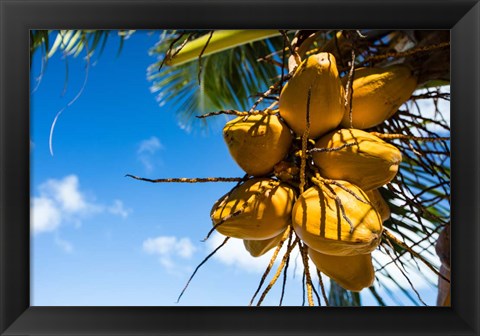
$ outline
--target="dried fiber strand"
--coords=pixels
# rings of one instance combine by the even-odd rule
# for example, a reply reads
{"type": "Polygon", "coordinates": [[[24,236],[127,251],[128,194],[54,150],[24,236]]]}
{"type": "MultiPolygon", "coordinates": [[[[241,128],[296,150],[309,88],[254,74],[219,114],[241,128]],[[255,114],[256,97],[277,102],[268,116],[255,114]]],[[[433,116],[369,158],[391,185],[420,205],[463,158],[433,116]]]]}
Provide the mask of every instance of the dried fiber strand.
{"type": "Polygon", "coordinates": [[[279,252],[288,236],[287,250],[289,246],[290,246],[292,237],[292,231],[290,226],[289,226],[283,236],[281,241],[278,244],[270,260],[269,264],[265,270],[257,288],[249,303],[249,306],[251,306],[256,297],[264,283],[274,264],[274,263],[278,256],[279,252]]]}
{"type": "Polygon", "coordinates": [[[208,255],[195,269],[194,271],[188,280],[185,286],[178,297],[176,302],[178,303],[186,290],[188,287],[191,281],[201,266],[208,260],[221,248],[225,245],[230,238],[231,237],[226,237],[223,242],[208,255]]]}
{"type": "Polygon", "coordinates": [[[151,179],[135,176],[130,174],[126,174],[125,177],[130,177],[134,179],[154,183],[195,183],[218,182],[238,182],[244,180],[244,178],[228,177],[218,177],[196,178],[169,178],[151,179]]]}

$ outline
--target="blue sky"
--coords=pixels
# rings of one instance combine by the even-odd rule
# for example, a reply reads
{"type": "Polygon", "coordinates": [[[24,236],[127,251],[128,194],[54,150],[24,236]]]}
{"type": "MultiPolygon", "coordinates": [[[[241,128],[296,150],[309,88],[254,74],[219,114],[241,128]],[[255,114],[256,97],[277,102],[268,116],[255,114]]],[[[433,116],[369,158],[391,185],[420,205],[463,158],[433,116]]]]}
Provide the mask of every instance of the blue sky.
{"type": "MultiPolygon", "coordinates": [[[[220,243],[222,238],[216,234],[206,242],[200,242],[212,226],[209,216],[211,207],[215,201],[233,187],[233,183],[187,184],[152,184],[123,177],[128,173],[151,178],[172,177],[243,176],[242,172],[230,157],[218,125],[210,128],[208,133],[190,131],[180,124],[168,105],[159,107],[146,76],[146,68],[156,60],[147,53],[158,40],[159,33],[136,32],[126,41],[121,54],[117,56],[118,44],[116,39],[110,40],[101,56],[94,55],[83,94],[62,113],[56,125],[53,141],[54,156],[49,153],[48,137],[54,116],[73,99],[81,89],[86,75],[86,63],[82,57],[68,57],[68,79],[66,83],[66,60],[59,51],[49,60],[40,83],[36,79],[40,72],[40,52],[35,53],[32,65],[31,132],[32,305],[102,306],[247,305],[257,286],[268,258],[253,259],[245,252],[241,241],[232,241],[200,269],[179,304],[175,302],[189,276],[198,263],[220,243]]],[[[298,305],[302,303],[300,264],[295,272],[292,263],[284,305],[298,305]]],[[[418,287],[426,302],[433,305],[436,292],[418,278],[418,287]]],[[[278,283],[265,300],[265,305],[278,305],[280,287],[278,283]]],[[[375,304],[367,292],[364,296],[364,304],[375,304]]],[[[399,301],[408,304],[408,300],[399,292],[399,301]]]]}

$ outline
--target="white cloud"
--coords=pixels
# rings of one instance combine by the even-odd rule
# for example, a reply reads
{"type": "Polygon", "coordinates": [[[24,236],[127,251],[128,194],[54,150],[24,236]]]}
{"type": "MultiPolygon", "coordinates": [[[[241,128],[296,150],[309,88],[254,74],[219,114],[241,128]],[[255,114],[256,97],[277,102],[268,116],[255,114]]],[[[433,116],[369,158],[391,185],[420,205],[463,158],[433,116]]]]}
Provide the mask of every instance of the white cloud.
{"type": "MultiPolygon", "coordinates": [[[[57,230],[63,223],[68,222],[73,223],[78,227],[81,223],[82,219],[88,216],[105,212],[105,210],[114,215],[117,215],[125,218],[132,211],[124,207],[123,202],[119,200],[115,200],[112,206],[108,207],[88,201],[81,190],[78,176],[74,175],[69,175],[61,179],[50,179],[39,185],[39,196],[32,197],[31,202],[31,229],[32,233],[37,234],[43,232],[51,232],[57,230]]],[[[57,239],[56,244],[66,250],[71,250],[72,247],[67,245],[65,241],[57,239]]]]}
{"type": "Polygon", "coordinates": [[[159,262],[168,270],[172,270],[176,268],[175,260],[174,259],[178,257],[185,259],[190,259],[197,250],[189,238],[179,238],[172,236],[161,236],[147,239],[143,242],[143,251],[149,254],[156,255],[159,257],[159,262]]]}
{"type": "MultiPolygon", "coordinates": [[[[265,270],[270,262],[275,250],[275,247],[260,257],[252,257],[249,252],[245,249],[243,240],[239,239],[231,238],[212,258],[224,264],[245,272],[262,274],[265,270]]],[[[290,264],[289,268],[294,276],[302,277],[304,269],[303,268],[303,263],[299,255],[299,250],[296,246],[291,252],[290,264]]],[[[206,242],[208,250],[212,251],[222,243],[225,237],[215,232],[206,242]]],[[[275,261],[275,264],[271,272],[275,272],[282,259],[286,252],[286,243],[284,243],[275,261]]],[[[310,270],[315,270],[315,265],[311,262],[309,262],[309,266],[310,270]]],[[[312,276],[317,272],[311,272],[312,276]]]]}
{"type": "Polygon", "coordinates": [[[153,171],[154,167],[153,158],[154,160],[154,155],[158,150],[162,150],[164,148],[158,138],[153,136],[148,139],[141,141],[138,147],[137,154],[138,159],[144,166],[146,171],[149,172],[153,171]]]}
{"type": "Polygon", "coordinates": [[[113,204],[107,208],[108,212],[109,212],[114,215],[117,215],[123,218],[127,218],[128,216],[132,211],[131,209],[126,208],[121,200],[115,199],[117,200],[114,200],[113,204]]]}
{"type": "Polygon", "coordinates": [[[73,244],[61,238],[60,237],[57,233],[55,236],[55,240],[54,241],[57,246],[58,246],[67,253],[72,253],[73,251],[73,244]]]}
{"type": "Polygon", "coordinates": [[[47,197],[55,200],[62,209],[63,210],[73,213],[87,210],[88,206],[83,195],[80,191],[78,177],[75,175],[70,175],[60,180],[52,179],[48,180],[40,186],[40,193],[43,197],[47,197]]]}
{"type": "MultiPolygon", "coordinates": [[[[274,251],[269,251],[264,255],[256,258],[252,257],[246,249],[245,249],[243,241],[240,239],[231,238],[212,258],[226,265],[252,273],[262,273],[268,265],[273,252],[274,251]]],[[[207,247],[209,251],[212,251],[220,245],[224,241],[225,237],[215,232],[206,242],[207,247]]]]}
{"type": "MultiPolygon", "coordinates": [[[[255,258],[250,255],[245,249],[242,240],[232,238],[211,258],[235,270],[251,273],[263,274],[271,259],[274,249],[271,250],[261,257],[255,258]]],[[[425,276],[434,283],[437,281],[436,275],[419,261],[420,272],[415,269],[416,265],[412,267],[407,267],[407,275],[417,290],[423,290],[431,288],[429,283],[421,275],[425,276]]],[[[298,282],[302,280],[304,269],[298,248],[294,248],[291,253],[289,265],[289,279],[293,279],[298,282]]],[[[395,264],[391,263],[386,269],[396,281],[409,291],[410,285],[402,273],[395,264]]],[[[211,251],[222,243],[225,237],[216,233],[206,241],[208,251],[211,251]]],[[[391,262],[391,258],[383,251],[376,250],[372,253],[375,259],[381,266],[391,262]]],[[[376,276],[381,279],[383,285],[394,291],[398,290],[398,286],[380,272],[376,272],[376,276]]],[[[270,272],[270,276],[273,276],[286,250],[286,246],[283,246],[275,262],[274,266],[270,272]]],[[[316,266],[309,260],[309,268],[313,283],[318,285],[318,278],[315,270],[316,266]]],[[[329,287],[329,278],[323,274],[323,279],[327,292],[329,287]]],[[[375,268],[380,267],[375,263],[375,268]]]]}
{"type": "Polygon", "coordinates": [[[195,246],[194,246],[188,238],[183,238],[178,241],[178,242],[175,247],[178,254],[180,256],[184,258],[190,258],[196,250],[195,246]]]}
{"type": "Polygon", "coordinates": [[[34,197],[31,202],[31,227],[34,233],[53,231],[60,225],[61,221],[61,211],[57,207],[54,201],[48,198],[44,197],[34,197]]]}
{"type": "Polygon", "coordinates": [[[140,154],[147,152],[148,153],[153,154],[157,151],[163,148],[163,146],[160,142],[158,138],[154,136],[150,138],[142,141],[139,146],[137,153],[140,154]]]}
{"type": "Polygon", "coordinates": [[[150,157],[144,155],[140,155],[138,158],[139,160],[142,164],[147,172],[152,172],[154,167],[154,166],[150,157]]]}

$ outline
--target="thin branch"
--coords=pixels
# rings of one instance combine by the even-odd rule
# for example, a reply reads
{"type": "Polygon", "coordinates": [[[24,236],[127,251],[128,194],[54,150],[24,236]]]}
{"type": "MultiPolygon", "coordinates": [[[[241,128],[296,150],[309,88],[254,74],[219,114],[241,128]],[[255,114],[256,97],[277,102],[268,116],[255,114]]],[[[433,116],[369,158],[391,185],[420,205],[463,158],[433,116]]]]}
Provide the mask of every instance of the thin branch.
{"type": "Polygon", "coordinates": [[[214,31],[215,30],[212,30],[205,44],[198,57],[198,68],[199,66],[198,73],[198,82],[200,86],[201,81],[202,63],[202,57],[213,35],[214,31]]]}
{"type": "MultiPolygon", "coordinates": [[[[313,296],[312,293],[314,289],[312,283],[311,277],[309,269],[307,252],[308,248],[305,244],[299,243],[299,247],[302,258],[302,259],[304,266],[305,281],[307,289],[307,296],[309,304],[309,306],[314,306],[313,296]]],[[[315,292],[317,297],[317,299],[320,303],[320,298],[318,297],[318,293],[315,292]]]]}
{"type": "Polygon", "coordinates": [[[221,248],[225,245],[230,238],[231,237],[226,237],[223,242],[208,255],[196,268],[188,280],[185,286],[178,297],[176,302],[178,303],[186,290],[188,287],[191,281],[201,266],[207,261],[221,248]]]}
{"type": "Polygon", "coordinates": [[[125,177],[130,177],[134,179],[154,183],[195,183],[218,182],[239,182],[243,180],[243,178],[238,178],[218,177],[196,178],[167,178],[155,179],[151,179],[135,176],[130,174],[126,174],[125,177]]]}
{"type": "Polygon", "coordinates": [[[184,33],[180,33],[180,35],[179,35],[173,39],[173,40],[170,44],[164,57],[160,65],[159,66],[157,71],[160,71],[167,60],[169,60],[174,56],[181,50],[188,40],[189,39],[185,39],[179,49],[180,50],[178,50],[172,54],[173,47],[184,35],[184,33]]]}
{"type": "Polygon", "coordinates": [[[307,154],[306,155],[307,148],[307,144],[310,128],[310,109],[311,91],[311,87],[309,87],[307,95],[306,116],[306,127],[302,135],[302,147],[301,156],[300,179],[300,185],[299,187],[301,195],[304,191],[304,188],[306,183],[305,178],[305,174],[307,154]]]}
{"type": "Polygon", "coordinates": [[[433,92],[430,92],[426,93],[417,95],[413,95],[409,98],[412,100],[427,99],[443,99],[449,101],[450,101],[450,93],[433,92]]]}
{"type": "Polygon", "coordinates": [[[286,75],[285,76],[282,81],[279,81],[270,86],[257,100],[253,105],[249,111],[250,113],[253,112],[262,101],[280,87],[283,83],[283,81],[289,80],[288,79],[294,74],[290,73],[286,75]]]}
{"type": "Polygon", "coordinates": [[[282,248],[283,244],[287,238],[288,236],[287,250],[290,245],[292,237],[292,234],[291,227],[289,226],[283,236],[281,241],[278,244],[270,260],[269,264],[265,270],[260,281],[258,286],[255,292],[250,301],[249,306],[251,306],[256,297],[260,290],[269,273],[272,268],[281,248],[282,248]]]}
{"type": "Polygon", "coordinates": [[[352,46],[351,53],[351,66],[348,74],[348,78],[346,86],[345,93],[344,104],[345,108],[349,107],[349,122],[350,128],[353,128],[353,116],[352,111],[353,105],[352,107],[353,99],[353,81],[354,77],[355,59],[355,53],[354,46],[352,46]]]}
{"type": "Polygon", "coordinates": [[[387,254],[392,260],[394,264],[399,270],[403,276],[407,281],[419,300],[423,305],[428,306],[423,300],[411,281],[407,274],[404,272],[406,272],[404,268],[403,267],[403,263],[401,268],[397,263],[398,260],[397,260],[393,257],[388,249],[384,248],[384,249],[387,254]]]}
{"type": "Polygon", "coordinates": [[[329,303],[328,298],[326,293],[325,288],[323,281],[322,273],[317,269],[317,275],[319,280],[319,284],[321,289],[322,295],[326,306],[329,306],[329,303]]]}
{"type": "Polygon", "coordinates": [[[264,115],[266,116],[274,114],[278,112],[278,110],[257,110],[250,112],[246,112],[235,110],[220,110],[222,111],[210,112],[199,116],[195,116],[200,119],[201,119],[213,116],[221,115],[222,114],[239,116],[258,115],[264,115]]]}
{"type": "Polygon", "coordinates": [[[263,292],[258,302],[257,301],[257,306],[260,306],[266,296],[270,290],[276,282],[281,273],[288,258],[292,250],[298,243],[300,241],[298,237],[297,237],[293,243],[288,247],[286,252],[279,266],[278,267],[276,272],[274,276],[271,280],[270,282],[263,292]]]}
{"type": "Polygon", "coordinates": [[[370,134],[382,139],[388,139],[386,140],[397,139],[403,140],[424,141],[429,142],[438,141],[449,141],[451,137],[420,137],[402,134],[388,134],[376,132],[370,132],[370,134]]]}
{"type": "Polygon", "coordinates": [[[425,46],[411,49],[404,52],[393,52],[380,55],[376,55],[368,57],[362,62],[361,62],[360,66],[370,62],[383,60],[390,58],[401,58],[411,56],[418,53],[422,53],[431,51],[437,49],[445,48],[450,46],[450,42],[443,42],[438,44],[425,46]]]}
{"type": "Polygon", "coordinates": [[[405,249],[413,256],[417,258],[422,261],[425,265],[437,275],[450,284],[450,280],[448,279],[432,266],[431,263],[424,258],[419,254],[412,249],[407,245],[401,241],[396,238],[395,236],[386,229],[384,229],[383,234],[386,238],[390,240],[397,245],[405,249]]]}
{"type": "Polygon", "coordinates": [[[289,39],[287,35],[286,30],[280,30],[280,32],[284,38],[292,56],[295,58],[295,61],[297,65],[301,63],[301,59],[297,52],[296,52],[289,39]]]}
{"type": "Polygon", "coordinates": [[[310,153],[332,152],[338,151],[343,149],[346,148],[352,147],[359,144],[357,143],[359,142],[354,141],[356,142],[346,143],[343,145],[337,147],[327,148],[313,148],[308,151],[310,153]]]}
{"type": "Polygon", "coordinates": [[[234,212],[223,218],[217,223],[213,226],[207,234],[205,238],[200,241],[203,242],[204,242],[208,240],[213,232],[220,226],[225,223],[225,222],[231,218],[235,217],[239,215],[243,212],[243,209],[241,209],[234,212]]]}

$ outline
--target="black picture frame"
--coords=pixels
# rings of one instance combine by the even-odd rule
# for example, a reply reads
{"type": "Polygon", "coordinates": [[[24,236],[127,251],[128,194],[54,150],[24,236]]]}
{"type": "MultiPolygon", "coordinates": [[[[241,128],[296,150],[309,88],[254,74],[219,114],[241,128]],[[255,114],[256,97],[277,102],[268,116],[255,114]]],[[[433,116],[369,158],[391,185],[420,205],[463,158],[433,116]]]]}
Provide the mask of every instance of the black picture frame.
{"type": "Polygon", "coordinates": [[[479,325],[479,237],[480,105],[480,3],[471,0],[363,1],[345,0],[331,1],[255,0],[206,1],[106,0],[90,1],[68,0],[0,0],[0,335],[274,335],[347,334],[386,335],[479,335],[479,325]],[[29,224],[30,193],[29,178],[29,29],[70,29],[151,29],[288,28],[383,28],[406,29],[451,29],[452,81],[451,89],[452,179],[452,307],[329,308],[289,307],[59,307],[30,307],[29,224]]]}

